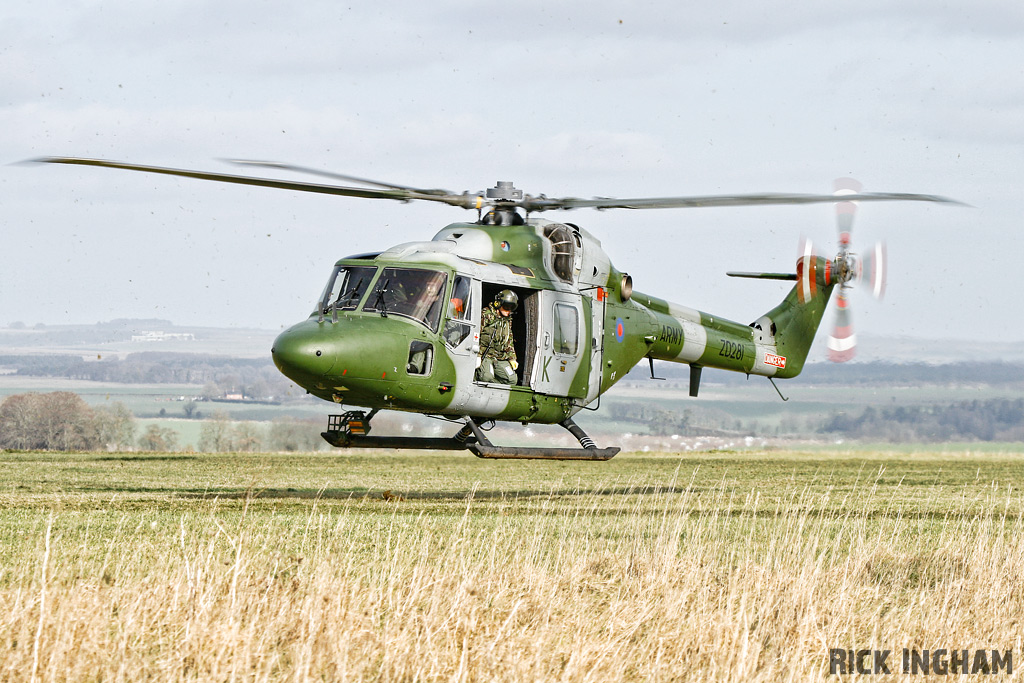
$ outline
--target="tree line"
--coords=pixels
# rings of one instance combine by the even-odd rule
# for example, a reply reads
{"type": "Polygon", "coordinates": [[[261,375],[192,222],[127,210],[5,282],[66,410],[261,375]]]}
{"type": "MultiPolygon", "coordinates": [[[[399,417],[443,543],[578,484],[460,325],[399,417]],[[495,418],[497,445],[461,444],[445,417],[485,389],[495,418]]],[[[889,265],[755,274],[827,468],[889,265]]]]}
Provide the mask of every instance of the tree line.
{"type": "Polygon", "coordinates": [[[699,405],[679,412],[663,408],[652,402],[637,401],[614,403],[608,407],[609,416],[616,421],[636,424],[638,429],[656,435],[701,436],[715,434],[747,434],[755,436],[833,434],[856,440],[907,442],[983,441],[1024,441],[1024,398],[975,400],[938,404],[881,407],[869,406],[857,411],[836,411],[825,418],[814,416],[787,416],[776,426],[761,424],[755,419],[744,422],[722,410],[699,405]]]}
{"type": "Polygon", "coordinates": [[[122,403],[116,403],[109,407],[91,407],[77,394],[70,392],[54,392],[46,394],[30,393],[8,396],[0,405],[0,448],[23,450],[97,450],[101,449],[120,450],[134,447],[136,425],[134,416],[122,403]]]}
{"type": "MultiPolygon", "coordinates": [[[[120,401],[109,406],[91,407],[77,394],[70,392],[17,394],[9,396],[0,403],[0,449],[17,450],[90,451],[144,451],[167,452],[179,450],[178,435],[172,428],[150,423],[137,437],[138,424],[131,412],[120,401]]],[[[224,413],[218,413],[203,423],[197,448],[202,452],[270,451],[303,452],[317,450],[326,447],[320,436],[322,420],[279,419],[267,425],[249,422],[231,422],[224,413]]]]}
{"type": "Polygon", "coordinates": [[[1024,441],[1024,399],[990,399],[965,401],[940,405],[902,406],[877,408],[870,406],[857,414],[837,413],[831,416],[822,427],[821,432],[841,434],[850,438],[878,440],[939,442],[946,441],[1024,441]]]}
{"type": "Polygon", "coordinates": [[[320,436],[323,426],[323,420],[304,419],[300,420],[276,420],[267,425],[251,422],[231,422],[224,413],[218,413],[211,419],[203,422],[197,447],[200,452],[258,452],[263,451],[286,452],[306,452],[320,450],[326,447],[326,443],[320,436]]]}
{"type": "Polygon", "coordinates": [[[659,407],[656,402],[633,401],[612,403],[608,407],[608,413],[613,420],[621,422],[636,423],[637,429],[653,435],[664,436],[672,435],[697,436],[734,434],[742,430],[741,422],[723,410],[707,406],[696,406],[679,411],[659,407]]]}

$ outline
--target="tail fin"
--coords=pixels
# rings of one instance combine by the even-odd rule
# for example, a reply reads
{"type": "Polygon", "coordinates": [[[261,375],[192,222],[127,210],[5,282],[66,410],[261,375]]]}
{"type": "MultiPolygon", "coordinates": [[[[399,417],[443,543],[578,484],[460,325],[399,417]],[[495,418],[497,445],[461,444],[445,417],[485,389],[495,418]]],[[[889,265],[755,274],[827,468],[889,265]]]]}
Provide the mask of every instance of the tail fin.
{"type": "Polygon", "coordinates": [[[781,303],[770,311],[761,319],[762,329],[769,325],[772,329],[778,356],[784,359],[784,367],[779,368],[775,376],[781,378],[796,377],[802,370],[816,333],[822,321],[834,284],[831,280],[831,263],[822,257],[815,257],[813,296],[808,296],[807,283],[798,278],[796,286],[790,291],[781,303]]]}

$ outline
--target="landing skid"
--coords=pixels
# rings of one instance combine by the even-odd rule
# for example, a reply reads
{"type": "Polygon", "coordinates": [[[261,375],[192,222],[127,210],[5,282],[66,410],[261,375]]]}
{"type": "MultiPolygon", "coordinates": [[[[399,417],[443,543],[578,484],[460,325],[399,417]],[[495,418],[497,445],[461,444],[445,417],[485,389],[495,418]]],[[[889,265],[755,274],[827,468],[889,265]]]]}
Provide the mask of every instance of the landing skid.
{"type": "Polygon", "coordinates": [[[583,449],[561,448],[524,448],[495,446],[491,445],[474,444],[468,448],[477,457],[485,459],[533,459],[556,460],[605,461],[611,459],[621,450],[617,447],[583,449]]]}
{"type": "Polygon", "coordinates": [[[365,435],[369,430],[369,420],[360,413],[355,415],[351,412],[341,416],[331,416],[328,431],[322,432],[322,437],[333,446],[341,448],[419,449],[434,450],[468,450],[478,457],[486,459],[529,459],[601,461],[612,459],[621,449],[617,447],[599,449],[585,432],[569,419],[559,423],[580,441],[582,448],[531,448],[495,446],[486,438],[478,423],[469,417],[460,432],[450,438],[404,437],[373,437],[365,435]],[[349,420],[358,427],[351,429],[349,420]]]}

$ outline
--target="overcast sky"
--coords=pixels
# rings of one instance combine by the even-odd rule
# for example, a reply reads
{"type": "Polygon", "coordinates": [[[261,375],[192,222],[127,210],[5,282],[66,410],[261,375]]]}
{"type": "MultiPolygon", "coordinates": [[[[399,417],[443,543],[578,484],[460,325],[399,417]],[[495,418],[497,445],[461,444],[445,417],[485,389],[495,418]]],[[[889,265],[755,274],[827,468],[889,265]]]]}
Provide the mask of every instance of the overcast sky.
{"type": "MultiPolygon", "coordinates": [[[[655,196],[767,191],[830,193],[834,177],[854,176],[869,190],[942,194],[973,205],[973,209],[915,203],[861,205],[854,231],[855,248],[886,240],[891,270],[885,301],[874,302],[864,290],[852,296],[859,333],[981,339],[1024,342],[1024,308],[1019,291],[1021,182],[1024,172],[1024,5],[1012,2],[965,2],[757,3],[603,2],[337,2],[33,0],[0,9],[0,151],[6,163],[46,155],[91,156],[170,166],[239,173],[223,157],[278,160],[410,185],[476,191],[508,179],[528,193],[555,196],[655,196]]],[[[307,316],[337,257],[430,237],[444,225],[476,215],[449,207],[321,196],[83,167],[0,165],[3,217],[0,229],[0,323],[90,323],[124,317],[158,317],[183,325],[226,325],[280,329],[307,316]]],[[[785,295],[784,284],[727,279],[726,270],[792,270],[802,234],[834,254],[836,238],[833,207],[824,206],[556,213],[545,217],[575,221],[601,239],[615,266],[632,274],[636,289],[742,322],[753,320],[785,295]]]]}

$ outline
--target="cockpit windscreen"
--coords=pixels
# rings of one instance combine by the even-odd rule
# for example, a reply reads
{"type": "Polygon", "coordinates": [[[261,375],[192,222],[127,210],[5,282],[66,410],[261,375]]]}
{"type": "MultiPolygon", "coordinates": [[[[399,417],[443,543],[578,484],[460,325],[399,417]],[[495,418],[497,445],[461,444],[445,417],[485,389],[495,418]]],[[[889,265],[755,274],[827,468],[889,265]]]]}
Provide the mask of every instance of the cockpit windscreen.
{"type": "Polygon", "coordinates": [[[368,312],[379,312],[382,316],[397,315],[413,319],[423,324],[433,331],[437,331],[440,318],[447,277],[445,273],[427,270],[399,268],[384,268],[374,288],[367,298],[362,310],[368,312]]]}
{"type": "Polygon", "coordinates": [[[357,307],[373,277],[377,269],[372,266],[339,266],[335,268],[320,300],[319,311],[323,316],[333,312],[336,316],[338,310],[353,310],[357,307]]]}

